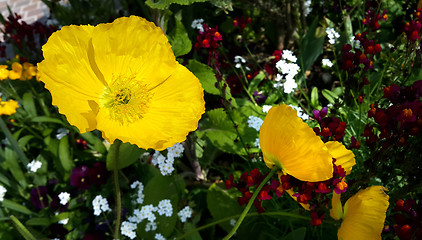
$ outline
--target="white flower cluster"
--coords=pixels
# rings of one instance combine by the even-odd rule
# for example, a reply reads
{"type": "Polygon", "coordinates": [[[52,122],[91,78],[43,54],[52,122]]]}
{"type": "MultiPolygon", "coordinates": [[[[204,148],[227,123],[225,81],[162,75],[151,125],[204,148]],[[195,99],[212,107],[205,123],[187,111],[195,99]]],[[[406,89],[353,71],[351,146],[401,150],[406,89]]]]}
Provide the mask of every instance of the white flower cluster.
{"type": "Polygon", "coordinates": [[[179,211],[177,215],[178,215],[181,221],[182,222],[186,222],[187,218],[190,218],[192,214],[192,209],[188,206],[186,206],[186,207],[179,211]]]}
{"type": "Polygon", "coordinates": [[[255,143],[254,141],[254,146],[258,148],[260,148],[259,138],[256,138],[255,143]]]}
{"type": "Polygon", "coordinates": [[[333,29],[334,28],[327,27],[326,30],[325,30],[328,36],[329,40],[328,42],[331,44],[335,44],[337,39],[340,37],[340,34],[333,29]]]}
{"type": "Polygon", "coordinates": [[[322,65],[323,67],[327,67],[331,68],[333,65],[333,64],[330,59],[324,59],[326,58],[322,59],[322,65]]]}
{"type": "Polygon", "coordinates": [[[138,204],[142,204],[144,200],[144,193],[143,195],[144,185],[142,183],[138,181],[135,181],[129,186],[133,189],[137,188],[138,192],[137,190],[137,197],[136,201],[138,204]]]}
{"type": "Polygon", "coordinates": [[[69,202],[70,198],[70,193],[66,192],[61,192],[58,196],[60,200],[60,204],[65,205],[69,202]]]}
{"type": "Polygon", "coordinates": [[[36,172],[40,167],[41,169],[42,164],[41,162],[37,160],[35,160],[31,161],[29,164],[28,162],[27,168],[32,172],[36,172]]]}
{"type": "Polygon", "coordinates": [[[4,199],[4,197],[7,191],[7,189],[1,185],[0,186],[0,201],[1,203],[4,199]]]}
{"type": "Polygon", "coordinates": [[[167,158],[162,155],[159,151],[155,151],[155,152],[152,157],[152,161],[151,161],[154,166],[158,166],[160,170],[162,175],[170,175],[174,170],[173,164],[174,162],[174,158],[177,157],[181,157],[183,153],[184,149],[183,145],[180,143],[176,143],[174,146],[167,148],[167,158]]]}
{"type": "MultiPolygon", "coordinates": [[[[234,58],[235,68],[241,68],[243,64],[247,63],[246,62],[246,60],[241,56],[235,56],[234,58]]],[[[248,72],[250,69],[250,68],[246,66],[245,68],[248,72]]]]}
{"type": "Polygon", "coordinates": [[[306,16],[310,15],[309,14],[312,10],[311,6],[312,0],[306,0],[304,3],[304,15],[306,16]]]}
{"type": "Polygon", "coordinates": [[[350,38],[350,45],[354,48],[355,48],[359,49],[360,47],[360,42],[359,40],[355,40],[355,38],[356,37],[352,36],[350,38]]]}
{"type": "Polygon", "coordinates": [[[202,19],[194,19],[192,22],[191,26],[193,29],[197,29],[201,32],[205,31],[204,30],[203,27],[202,23],[203,25],[204,20],[202,19]]]}
{"type": "Polygon", "coordinates": [[[268,111],[273,107],[270,105],[263,105],[262,108],[262,112],[267,113],[268,113],[268,111]]]}
{"type": "Polygon", "coordinates": [[[157,211],[159,215],[164,215],[168,217],[172,216],[173,212],[173,208],[169,199],[163,199],[165,200],[161,200],[158,205],[158,211],[157,211]]]}
{"type": "Polygon", "coordinates": [[[165,240],[165,238],[161,235],[163,234],[158,233],[154,235],[156,236],[154,238],[157,240],[165,240]]]}
{"type": "Polygon", "coordinates": [[[296,56],[294,56],[292,51],[287,50],[283,50],[282,57],[282,59],[276,63],[276,67],[281,74],[277,74],[275,81],[278,82],[274,84],[275,89],[276,88],[283,86],[284,90],[285,93],[289,93],[293,92],[293,90],[297,88],[297,84],[294,79],[295,77],[298,73],[300,69],[300,67],[295,63],[297,60],[296,56]],[[282,81],[284,77],[285,83],[281,83],[281,79],[282,81]]]}
{"type": "Polygon", "coordinates": [[[259,131],[262,124],[263,124],[263,120],[261,118],[253,116],[252,114],[251,117],[250,115],[247,122],[249,127],[253,128],[258,131],[259,131]]]}
{"type": "Polygon", "coordinates": [[[231,219],[230,221],[230,225],[233,226],[235,226],[236,222],[237,222],[236,219],[231,219]]]}
{"type": "Polygon", "coordinates": [[[302,108],[300,107],[295,107],[297,106],[288,105],[297,112],[297,116],[304,120],[305,120],[309,119],[309,115],[308,115],[305,113],[304,113],[302,108]]]}
{"type": "Polygon", "coordinates": [[[99,216],[102,212],[111,211],[111,210],[109,207],[107,199],[103,198],[101,195],[97,195],[92,202],[93,207],[94,211],[94,215],[99,216]]]}
{"type": "Polygon", "coordinates": [[[151,231],[155,231],[157,228],[157,224],[154,222],[148,222],[145,227],[145,230],[146,232],[151,231]]]}
{"type": "Polygon", "coordinates": [[[121,225],[121,234],[130,238],[131,239],[137,238],[136,237],[136,233],[135,231],[137,227],[137,224],[126,221],[123,221],[121,225]]]}

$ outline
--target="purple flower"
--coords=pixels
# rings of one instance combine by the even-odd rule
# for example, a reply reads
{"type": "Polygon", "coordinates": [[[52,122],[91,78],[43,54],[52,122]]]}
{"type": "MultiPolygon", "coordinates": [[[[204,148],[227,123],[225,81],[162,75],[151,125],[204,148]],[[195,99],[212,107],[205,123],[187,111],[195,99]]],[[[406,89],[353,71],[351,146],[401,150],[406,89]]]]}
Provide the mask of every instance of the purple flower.
{"type": "Polygon", "coordinates": [[[89,183],[98,186],[106,183],[109,173],[106,168],[106,164],[103,162],[96,162],[89,168],[88,173],[89,179],[89,183]]]}
{"type": "Polygon", "coordinates": [[[86,190],[90,187],[89,180],[89,174],[88,176],[89,168],[86,166],[78,166],[73,169],[70,177],[70,181],[71,185],[76,187],[81,190],[86,190]]]}
{"type": "Polygon", "coordinates": [[[31,202],[36,208],[41,209],[48,207],[49,203],[48,197],[47,194],[47,187],[45,186],[39,186],[41,187],[36,187],[31,190],[30,195],[30,200],[31,202]]]}

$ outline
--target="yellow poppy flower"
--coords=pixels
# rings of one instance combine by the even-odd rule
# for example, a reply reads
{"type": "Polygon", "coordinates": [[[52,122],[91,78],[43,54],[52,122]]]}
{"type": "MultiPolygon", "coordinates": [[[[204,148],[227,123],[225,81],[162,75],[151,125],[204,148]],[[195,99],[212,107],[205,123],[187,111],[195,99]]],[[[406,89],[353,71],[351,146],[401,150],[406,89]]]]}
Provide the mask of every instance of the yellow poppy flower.
{"type": "Polygon", "coordinates": [[[140,148],[162,150],[184,140],[189,132],[196,129],[200,118],[204,111],[203,89],[198,79],[188,70],[177,62],[166,37],[160,28],[140,17],[132,16],[117,19],[112,23],[96,25],[66,26],[54,33],[43,47],[44,60],[38,64],[38,69],[41,73],[40,78],[52,95],[53,104],[58,106],[60,112],[66,116],[69,123],[77,127],[82,133],[96,129],[102,131],[103,137],[111,143],[116,139],[135,144],[140,148]]]}
{"type": "Polygon", "coordinates": [[[22,72],[23,68],[21,64],[17,62],[13,62],[11,68],[12,66],[12,70],[9,73],[9,78],[13,80],[20,79],[22,75],[22,72]]]}
{"type": "Polygon", "coordinates": [[[354,156],[352,152],[344,147],[341,143],[335,142],[331,142],[324,144],[320,137],[316,135],[312,129],[298,117],[296,111],[284,104],[270,109],[261,127],[259,138],[261,148],[266,165],[271,168],[275,165],[280,168],[286,173],[300,180],[312,182],[324,181],[333,177],[333,170],[332,157],[342,158],[342,162],[354,161],[354,156]]]}
{"type": "Polygon", "coordinates": [[[346,201],[343,210],[340,199],[340,194],[333,193],[332,204],[332,208],[329,215],[334,219],[338,220],[343,219],[343,221],[338,231],[338,240],[373,239],[381,239],[381,234],[384,224],[387,209],[389,205],[389,196],[384,192],[388,190],[382,186],[372,186],[360,191],[352,197],[346,201]]]}
{"type": "Polygon", "coordinates": [[[4,80],[8,78],[9,76],[9,70],[7,68],[9,67],[6,65],[0,65],[0,80],[4,80]]]}
{"type": "Polygon", "coordinates": [[[17,101],[13,100],[8,100],[10,101],[0,101],[0,116],[3,115],[10,115],[16,112],[16,110],[19,106],[17,101]]]}

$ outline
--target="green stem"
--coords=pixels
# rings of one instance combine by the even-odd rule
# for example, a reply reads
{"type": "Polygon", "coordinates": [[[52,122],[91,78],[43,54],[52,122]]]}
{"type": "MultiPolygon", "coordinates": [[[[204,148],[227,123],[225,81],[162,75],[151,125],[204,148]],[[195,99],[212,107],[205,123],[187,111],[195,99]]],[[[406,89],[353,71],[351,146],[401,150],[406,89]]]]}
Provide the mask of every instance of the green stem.
{"type": "Polygon", "coordinates": [[[19,146],[17,142],[10,131],[9,130],[6,125],[2,118],[0,116],[0,128],[4,133],[12,146],[16,152],[18,156],[22,161],[25,166],[26,167],[29,162],[28,158],[26,156],[22,150],[19,146]]]}
{"type": "Polygon", "coordinates": [[[117,145],[116,146],[115,153],[113,161],[113,176],[115,192],[115,196],[116,208],[115,206],[116,217],[114,235],[114,239],[120,239],[120,234],[121,214],[121,196],[119,180],[119,170],[118,165],[119,153],[119,149],[122,142],[120,140],[116,139],[113,144],[117,145]]]}
{"type": "Polygon", "coordinates": [[[223,240],[227,240],[231,238],[235,233],[243,221],[246,216],[252,205],[259,193],[262,188],[274,174],[279,168],[275,166],[274,166],[270,172],[257,188],[252,196],[249,201],[246,207],[240,216],[235,225],[233,228],[223,240]]]}

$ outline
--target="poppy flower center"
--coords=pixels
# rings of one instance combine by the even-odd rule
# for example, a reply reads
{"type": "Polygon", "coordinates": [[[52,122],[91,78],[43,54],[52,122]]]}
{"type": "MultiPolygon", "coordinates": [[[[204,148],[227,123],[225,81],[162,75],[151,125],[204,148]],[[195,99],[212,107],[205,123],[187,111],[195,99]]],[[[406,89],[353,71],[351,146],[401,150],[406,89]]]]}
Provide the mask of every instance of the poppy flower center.
{"type": "Polygon", "coordinates": [[[131,75],[129,76],[121,76],[113,77],[113,79],[105,89],[100,99],[100,103],[101,107],[107,110],[109,118],[117,121],[122,125],[134,122],[143,118],[143,116],[147,113],[152,95],[147,86],[140,80],[134,78],[136,77],[131,75]]]}

